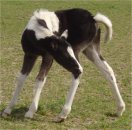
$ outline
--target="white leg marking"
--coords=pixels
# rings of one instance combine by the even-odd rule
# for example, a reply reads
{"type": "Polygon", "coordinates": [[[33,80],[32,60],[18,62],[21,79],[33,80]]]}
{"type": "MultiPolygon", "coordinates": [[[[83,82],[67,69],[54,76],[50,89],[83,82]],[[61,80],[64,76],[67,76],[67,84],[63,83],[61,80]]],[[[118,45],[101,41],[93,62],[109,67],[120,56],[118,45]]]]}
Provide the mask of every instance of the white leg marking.
{"type": "Polygon", "coordinates": [[[112,90],[115,100],[116,100],[118,109],[117,110],[117,115],[119,116],[123,115],[122,114],[125,110],[125,104],[123,100],[119,91],[117,83],[113,70],[105,60],[104,63],[108,69],[111,76],[111,78],[109,78],[109,82],[110,82],[112,86],[112,90]]]}
{"type": "Polygon", "coordinates": [[[37,111],[39,99],[40,99],[40,95],[43,87],[46,81],[46,77],[44,80],[45,81],[41,81],[37,80],[34,88],[34,97],[32,103],[29,108],[29,110],[25,115],[25,117],[32,118],[33,118],[33,114],[37,111]]]}
{"type": "Polygon", "coordinates": [[[4,109],[3,116],[5,116],[6,114],[10,114],[12,110],[12,109],[16,103],[19,95],[24,83],[27,76],[28,75],[23,75],[21,72],[18,78],[15,91],[13,96],[9,104],[5,110],[4,109]]]}
{"type": "Polygon", "coordinates": [[[54,121],[56,122],[60,122],[67,118],[67,117],[71,110],[71,108],[75,94],[79,84],[79,78],[75,79],[73,75],[71,87],[69,92],[68,93],[65,104],[62,110],[62,111],[57,118],[56,117],[54,121]]]}
{"type": "Polygon", "coordinates": [[[110,82],[112,91],[115,99],[116,101],[117,107],[118,107],[117,111],[117,115],[119,116],[123,115],[122,114],[125,110],[125,104],[123,100],[119,91],[118,87],[114,73],[112,69],[108,64],[106,61],[99,60],[101,59],[99,58],[98,54],[94,48],[91,50],[92,56],[93,56],[95,65],[96,65],[108,81],[110,82]]]}

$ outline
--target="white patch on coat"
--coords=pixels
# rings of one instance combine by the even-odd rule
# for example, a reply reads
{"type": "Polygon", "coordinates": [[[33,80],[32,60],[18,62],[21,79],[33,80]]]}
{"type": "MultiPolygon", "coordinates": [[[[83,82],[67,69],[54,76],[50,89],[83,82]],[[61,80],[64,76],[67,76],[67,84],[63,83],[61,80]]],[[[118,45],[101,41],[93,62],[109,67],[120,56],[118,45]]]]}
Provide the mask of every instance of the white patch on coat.
{"type": "Polygon", "coordinates": [[[47,10],[40,9],[39,11],[35,11],[33,15],[30,19],[28,25],[27,24],[26,29],[35,31],[36,38],[39,40],[39,39],[52,36],[53,34],[54,36],[53,32],[58,32],[59,30],[59,20],[57,16],[56,16],[54,12],[51,12],[47,10]],[[41,27],[37,21],[37,19],[40,19],[45,21],[48,28],[48,29],[43,27],[42,25],[41,27]]]}
{"type": "Polygon", "coordinates": [[[27,75],[25,74],[20,73],[19,77],[18,77],[15,91],[12,99],[10,103],[10,107],[12,108],[16,103],[21,90],[27,77],[27,75]]]}

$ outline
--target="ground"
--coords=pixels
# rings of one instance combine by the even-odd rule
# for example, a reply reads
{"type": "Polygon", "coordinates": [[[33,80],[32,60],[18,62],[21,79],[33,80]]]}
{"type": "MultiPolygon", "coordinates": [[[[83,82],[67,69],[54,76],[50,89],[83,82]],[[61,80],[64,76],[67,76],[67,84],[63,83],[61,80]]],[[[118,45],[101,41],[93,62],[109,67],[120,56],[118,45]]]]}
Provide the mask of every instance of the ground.
{"type": "Polygon", "coordinates": [[[23,52],[20,43],[22,33],[33,11],[40,8],[44,8],[52,10],[64,9],[76,7],[83,8],[91,11],[95,15],[98,11],[108,16],[111,20],[113,24],[113,39],[108,43],[104,45],[103,40],[104,29],[102,26],[102,40],[101,47],[102,53],[105,58],[115,71],[119,86],[120,91],[126,104],[126,110],[122,117],[118,118],[114,116],[116,106],[111,93],[109,85],[92,63],[85,58],[81,53],[80,58],[80,62],[84,68],[84,72],[81,81],[80,85],[76,94],[71,113],[65,122],[59,124],[52,122],[53,118],[60,112],[65,100],[66,95],[69,88],[70,82],[70,74],[64,69],[55,62],[54,63],[49,73],[46,85],[45,86],[41,95],[38,112],[37,112],[32,120],[24,118],[24,115],[28,108],[31,102],[33,91],[32,91],[35,80],[35,76],[37,75],[41,60],[41,58],[39,58],[22,91],[17,104],[12,113],[11,116],[4,118],[0,117],[0,130],[69,130],[130,130],[131,126],[130,121],[132,117],[131,114],[131,101],[132,97],[131,88],[131,41],[131,4],[130,0],[91,0],[87,1],[83,0],[74,1],[49,1],[43,0],[39,1],[31,0],[24,1],[20,0],[12,1],[4,0],[0,1],[1,7],[1,15],[0,28],[1,32],[0,39],[1,37],[0,48],[0,112],[6,107],[12,96],[15,86],[16,78],[21,67],[22,62],[23,58],[23,52]]]}

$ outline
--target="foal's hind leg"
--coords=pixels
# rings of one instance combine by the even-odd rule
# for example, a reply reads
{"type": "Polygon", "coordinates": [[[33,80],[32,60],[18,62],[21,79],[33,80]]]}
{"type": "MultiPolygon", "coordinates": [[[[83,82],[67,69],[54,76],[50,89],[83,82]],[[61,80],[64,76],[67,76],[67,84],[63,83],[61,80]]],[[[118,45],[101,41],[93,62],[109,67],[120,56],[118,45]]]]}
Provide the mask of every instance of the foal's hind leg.
{"type": "Polygon", "coordinates": [[[114,73],[112,69],[109,65],[103,58],[99,53],[97,50],[96,45],[94,46],[95,45],[88,47],[84,52],[84,53],[88,59],[90,59],[102,73],[106,79],[110,82],[112,91],[117,105],[117,115],[119,116],[123,115],[122,114],[125,110],[125,104],[120,94],[116,80],[114,73]]]}
{"type": "Polygon", "coordinates": [[[16,103],[17,101],[17,99],[21,90],[26,79],[26,78],[32,69],[33,66],[35,62],[37,57],[33,55],[25,54],[24,59],[24,60],[23,64],[22,69],[19,76],[17,80],[16,87],[14,94],[9,104],[2,114],[2,116],[5,116],[10,114],[12,110],[12,109],[16,103]]]}
{"type": "Polygon", "coordinates": [[[29,118],[33,118],[34,113],[37,111],[38,105],[39,100],[42,89],[46,81],[46,77],[49,70],[52,64],[53,60],[53,59],[48,53],[46,54],[44,55],[46,56],[43,56],[42,62],[39,73],[36,79],[36,83],[34,89],[34,96],[31,104],[28,111],[25,115],[25,117],[29,118]]]}

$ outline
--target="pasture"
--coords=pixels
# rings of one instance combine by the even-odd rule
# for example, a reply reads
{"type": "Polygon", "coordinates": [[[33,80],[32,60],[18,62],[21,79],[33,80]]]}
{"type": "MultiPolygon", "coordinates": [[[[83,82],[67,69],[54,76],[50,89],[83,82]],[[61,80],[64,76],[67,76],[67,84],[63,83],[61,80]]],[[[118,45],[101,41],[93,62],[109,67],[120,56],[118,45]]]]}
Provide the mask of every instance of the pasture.
{"type": "Polygon", "coordinates": [[[84,55],[80,54],[80,62],[84,69],[83,75],[73,103],[72,110],[66,121],[58,124],[53,122],[54,117],[60,112],[65,100],[66,95],[70,85],[71,79],[70,73],[65,70],[54,61],[53,65],[50,71],[44,88],[42,92],[38,110],[33,119],[28,119],[24,118],[25,111],[27,111],[32,99],[33,93],[33,87],[35,82],[35,78],[38,72],[40,65],[41,58],[39,58],[27,80],[23,89],[20,95],[18,102],[11,115],[4,118],[0,117],[0,130],[130,130],[132,126],[131,121],[132,117],[131,112],[132,95],[131,90],[131,50],[131,4],[130,0],[81,0],[53,1],[49,1],[43,0],[39,1],[31,0],[24,1],[20,0],[12,1],[3,0],[0,1],[1,7],[0,29],[1,33],[0,38],[1,38],[0,43],[0,111],[4,110],[11,98],[15,87],[16,78],[21,67],[23,58],[23,53],[20,42],[22,33],[28,21],[34,10],[41,8],[45,8],[51,10],[57,10],[77,7],[87,9],[95,15],[98,11],[110,18],[113,24],[113,39],[109,43],[105,44],[103,42],[104,27],[102,27],[102,40],[101,47],[102,53],[105,58],[112,67],[116,75],[119,86],[120,91],[124,100],[126,104],[126,110],[122,117],[118,118],[114,116],[116,108],[108,82],[104,78],[101,74],[91,62],[86,59],[84,55]]]}

